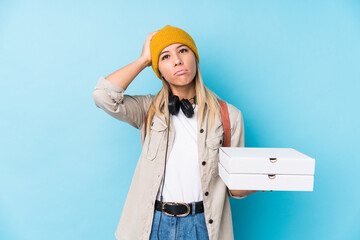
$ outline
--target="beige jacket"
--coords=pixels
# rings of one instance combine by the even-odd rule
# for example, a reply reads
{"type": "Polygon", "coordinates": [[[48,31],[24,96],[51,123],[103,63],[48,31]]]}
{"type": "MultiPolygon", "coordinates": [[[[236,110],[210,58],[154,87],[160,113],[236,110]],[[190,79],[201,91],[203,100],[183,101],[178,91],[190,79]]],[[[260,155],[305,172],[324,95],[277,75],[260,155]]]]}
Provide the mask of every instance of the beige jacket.
{"type": "MultiPolygon", "coordinates": [[[[142,150],[134,174],[115,235],[118,240],[144,240],[149,239],[152,227],[154,204],[163,174],[166,147],[167,127],[165,120],[161,115],[155,114],[152,121],[150,134],[144,139],[145,125],[145,117],[154,95],[130,95],[124,94],[124,89],[101,76],[92,94],[96,105],[115,118],[125,122],[140,130],[142,150]]],[[[217,119],[212,131],[208,131],[208,111],[206,111],[203,123],[198,129],[198,156],[203,196],[205,218],[210,240],[229,240],[234,239],[231,211],[229,197],[240,199],[244,197],[233,196],[218,174],[219,149],[223,135],[223,130],[221,118],[217,119]]],[[[231,147],[244,147],[244,127],[242,114],[240,110],[228,103],[228,107],[231,129],[231,147]]],[[[167,160],[172,149],[174,137],[173,127],[170,127],[167,160]]]]}

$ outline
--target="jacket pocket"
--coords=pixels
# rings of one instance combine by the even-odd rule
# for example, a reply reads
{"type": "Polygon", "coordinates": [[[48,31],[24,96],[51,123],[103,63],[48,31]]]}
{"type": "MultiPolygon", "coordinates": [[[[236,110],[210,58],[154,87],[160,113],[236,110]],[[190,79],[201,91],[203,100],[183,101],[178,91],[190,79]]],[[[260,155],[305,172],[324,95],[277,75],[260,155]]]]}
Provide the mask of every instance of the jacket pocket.
{"type": "Polygon", "coordinates": [[[208,160],[210,164],[211,168],[212,175],[214,176],[218,176],[218,171],[219,153],[219,149],[222,145],[223,141],[223,135],[217,135],[219,136],[212,137],[206,140],[206,144],[208,153],[208,160]]]}
{"type": "Polygon", "coordinates": [[[148,144],[146,158],[150,160],[153,160],[156,156],[164,134],[166,129],[167,129],[167,125],[162,122],[158,121],[154,121],[151,123],[150,132],[150,136],[148,144]]]}

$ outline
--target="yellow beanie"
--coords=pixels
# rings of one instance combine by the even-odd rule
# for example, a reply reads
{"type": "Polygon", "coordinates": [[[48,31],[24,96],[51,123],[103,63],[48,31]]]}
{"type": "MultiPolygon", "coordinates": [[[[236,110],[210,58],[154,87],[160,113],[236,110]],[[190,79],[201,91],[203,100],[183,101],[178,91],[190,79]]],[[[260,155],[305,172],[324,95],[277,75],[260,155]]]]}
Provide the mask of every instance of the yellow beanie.
{"type": "Polygon", "coordinates": [[[159,30],[152,38],[150,42],[150,48],[152,64],[152,68],[160,80],[161,78],[158,68],[159,55],[164,48],[172,44],[177,43],[181,43],[187,45],[194,53],[199,63],[199,58],[196,46],[194,41],[188,33],[181,29],[170,25],[166,25],[166,26],[159,30]]]}

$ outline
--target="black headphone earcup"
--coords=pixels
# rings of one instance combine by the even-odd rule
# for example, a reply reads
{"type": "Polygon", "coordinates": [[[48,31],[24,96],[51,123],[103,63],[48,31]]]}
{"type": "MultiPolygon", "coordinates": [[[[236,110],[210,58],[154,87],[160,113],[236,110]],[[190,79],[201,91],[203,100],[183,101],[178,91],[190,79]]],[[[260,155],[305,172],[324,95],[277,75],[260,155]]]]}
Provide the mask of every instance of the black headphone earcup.
{"type": "Polygon", "coordinates": [[[180,106],[182,110],[187,118],[191,118],[192,117],[194,113],[194,109],[193,109],[192,105],[188,99],[182,99],[180,102],[180,106]]]}
{"type": "Polygon", "coordinates": [[[169,112],[173,115],[177,115],[178,111],[179,113],[180,105],[180,101],[178,96],[174,95],[170,97],[169,96],[169,101],[168,106],[169,112]]]}

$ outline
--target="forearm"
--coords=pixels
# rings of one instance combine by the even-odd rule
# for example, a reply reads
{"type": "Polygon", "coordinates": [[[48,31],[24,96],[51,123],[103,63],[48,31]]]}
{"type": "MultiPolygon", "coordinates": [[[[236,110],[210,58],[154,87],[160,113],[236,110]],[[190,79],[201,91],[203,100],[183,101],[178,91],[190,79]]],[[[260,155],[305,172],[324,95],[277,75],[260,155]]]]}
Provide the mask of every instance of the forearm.
{"type": "Polygon", "coordinates": [[[126,90],[128,86],[143,69],[146,68],[147,64],[145,60],[144,59],[140,57],[138,59],[122,68],[112,73],[106,77],[105,78],[111,82],[118,85],[124,89],[125,90],[126,90]]]}

